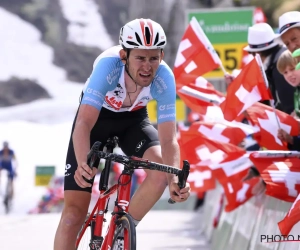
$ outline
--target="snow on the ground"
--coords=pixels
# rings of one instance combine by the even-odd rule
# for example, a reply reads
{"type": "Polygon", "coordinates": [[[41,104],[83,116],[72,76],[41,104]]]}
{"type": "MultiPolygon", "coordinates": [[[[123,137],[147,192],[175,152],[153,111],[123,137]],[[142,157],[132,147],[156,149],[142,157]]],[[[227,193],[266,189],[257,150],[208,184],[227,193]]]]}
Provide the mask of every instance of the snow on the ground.
{"type": "MultiPolygon", "coordinates": [[[[53,64],[53,49],[41,41],[41,34],[34,26],[0,7],[0,81],[6,81],[12,77],[25,78],[35,80],[46,89],[53,98],[35,101],[30,103],[10,107],[0,108],[0,150],[4,141],[8,141],[16,154],[18,165],[18,176],[15,182],[16,188],[13,210],[13,214],[24,214],[34,207],[45,192],[47,188],[35,186],[35,166],[40,165],[55,165],[57,175],[64,175],[65,158],[73,119],[79,103],[79,97],[83,84],[67,81],[65,71],[53,64]]],[[[111,45],[110,39],[105,30],[101,17],[96,15],[96,8],[92,1],[78,1],[69,5],[64,4],[64,12],[69,11],[68,17],[73,22],[85,22],[85,29],[81,29],[85,43],[92,45],[97,43],[100,47],[104,48],[111,45]],[[82,9],[82,12],[73,10],[75,6],[82,9]]],[[[2,171],[0,189],[0,214],[4,213],[2,201],[6,179],[6,174],[2,171]]]]}
{"type": "Polygon", "coordinates": [[[115,45],[109,36],[105,27],[103,23],[102,16],[99,14],[95,0],[60,0],[60,4],[62,8],[64,16],[69,22],[68,31],[68,39],[69,41],[79,45],[91,46],[98,47],[103,50],[115,45]]]}
{"type": "MultiPolygon", "coordinates": [[[[56,166],[56,175],[60,176],[64,175],[66,151],[70,135],[71,123],[69,122],[53,125],[52,126],[34,123],[18,121],[20,122],[12,122],[0,123],[0,141],[8,140],[11,148],[14,150],[17,160],[17,177],[15,183],[15,194],[13,206],[13,213],[24,214],[34,207],[46,191],[46,187],[35,186],[35,170],[36,166],[56,166]]],[[[3,196],[6,178],[5,172],[1,173],[1,184],[0,191],[3,196]]],[[[0,210],[0,214],[4,212],[4,209],[2,205],[2,196],[0,196],[1,201],[0,210]]]]}

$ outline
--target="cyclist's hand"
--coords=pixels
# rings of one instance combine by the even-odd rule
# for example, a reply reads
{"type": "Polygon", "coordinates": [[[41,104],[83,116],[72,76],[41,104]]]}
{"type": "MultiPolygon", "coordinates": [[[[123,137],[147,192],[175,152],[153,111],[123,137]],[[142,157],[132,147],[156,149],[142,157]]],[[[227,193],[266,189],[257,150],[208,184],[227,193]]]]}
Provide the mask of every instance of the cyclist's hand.
{"type": "Polygon", "coordinates": [[[83,177],[84,176],[87,180],[91,180],[96,174],[97,173],[97,169],[96,168],[90,169],[90,167],[86,164],[88,163],[83,162],[82,164],[78,166],[76,171],[75,172],[74,178],[78,186],[79,186],[82,188],[91,187],[92,185],[92,184],[85,181],[83,177]]]}
{"type": "Polygon", "coordinates": [[[170,197],[173,201],[178,202],[183,202],[187,200],[190,195],[190,190],[191,192],[190,186],[188,182],[186,183],[186,187],[180,190],[180,189],[177,183],[173,182],[172,181],[169,185],[170,197]]]}

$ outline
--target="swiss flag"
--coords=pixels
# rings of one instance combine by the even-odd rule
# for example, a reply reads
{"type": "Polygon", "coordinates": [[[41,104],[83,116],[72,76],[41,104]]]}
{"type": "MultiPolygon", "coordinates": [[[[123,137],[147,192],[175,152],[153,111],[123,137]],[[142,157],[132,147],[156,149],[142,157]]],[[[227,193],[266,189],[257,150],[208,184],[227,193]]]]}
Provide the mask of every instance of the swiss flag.
{"type": "Polygon", "coordinates": [[[254,21],[255,25],[257,23],[263,23],[267,22],[267,19],[262,9],[263,8],[257,7],[256,7],[253,14],[254,21]]]}
{"type": "Polygon", "coordinates": [[[203,31],[198,21],[193,17],[190,22],[183,36],[180,44],[178,50],[174,66],[174,73],[177,85],[185,85],[195,81],[196,78],[219,67],[220,63],[220,60],[218,56],[210,42],[203,31]]]}
{"type": "Polygon", "coordinates": [[[253,164],[249,159],[249,155],[245,152],[244,154],[240,156],[236,153],[235,154],[231,153],[232,156],[236,158],[232,159],[227,158],[223,162],[219,163],[213,163],[209,164],[209,167],[213,170],[213,174],[214,176],[220,183],[223,187],[227,185],[229,183],[239,182],[247,175],[249,168],[254,165],[253,164]]]}
{"type": "Polygon", "coordinates": [[[227,185],[223,185],[224,191],[226,198],[227,203],[226,204],[225,208],[225,212],[229,212],[234,210],[238,207],[243,204],[247,201],[253,196],[252,192],[252,188],[259,182],[260,178],[259,177],[255,177],[243,182],[239,180],[236,181],[232,183],[228,182],[227,185]]]}
{"type": "Polygon", "coordinates": [[[187,130],[190,131],[197,131],[202,134],[212,139],[220,142],[231,143],[235,145],[239,145],[243,140],[246,136],[253,134],[259,131],[259,129],[249,125],[238,122],[230,122],[223,120],[225,121],[214,122],[198,121],[191,124],[189,129],[187,130]]]}
{"type": "Polygon", "coordinates": [[[211,89],[199,87],[194,84],[188,84],[187,86],[183,86],[177,89],[177,94],[184,103],[193,111],[202,114],[206,112],[207,105],[208,106],[218,106],[225,98],[223,94],[218,91],[214,89],[211,89]]]}
{"type": "Polygon", "coordinates": [[[212,171],[213,175],[222,185],[226,185],[228,181],[233,181],[240,180],[245,177],[247,173],[249,168],[253,165],[249,158],[248,154],[241,148],[229,143],[222,143],[208,138],[201,134],[196,137],[194,135],[195,132],[191,131],[181,131],[180,143],[181,151],[181,159],[187,159],[191,164],[195,164],[198,168],[198,166],[208,166],[212,171]]]}
{"type": "Polygon", "coordinates": [[[269,89],[266,86],[264,78],[260,67],[258,63],[259,59],[258,57],[255,57],[250,63],[245,66],[239,74],[228,87],[227,92],[226,100],[219,105],[223,111],[225,119],[231,121],[233,120],[244,111],[251,106],[256,102],[262,100],[268,100],[272,99],[269,89]]]}
{"type": "Polygon", "coordinates": [[[201,134],[196,137],[194,136],[195,132],[187,131],[181,131],[180,135],[181,147],[181,154],[183,155],[182,159],[186,159],[192,164],[205,166],[214,165],[218,165],[223,162],[228,161],[234,160],[244,155],[245,151],[241,148],[229,143],[223,143],[212,140],[208,138],[201,134]]]}
{"type": "Polygon", "coordinates": [[[276,109],[276,115],[272,107],[265,105],[261,103],[256,103],[251,107],[247,109],[248,117],[252,123],[260,128],[260,132],[254,136],[255,138],[259,144],[259,145],[271,150],[287,150],[287,144],[281,141],[277,136],[279,128],[277,123],[279,123],[281,129],[285,130],[288,133],[293,136],[297,136],[299,131],[298,123],[296,119],[289,115],[276,109]]]}
{"type": "Polygon", "coordinates": [[[191,187],[192,191],[197,193],[201,192],[205,192],[208,190],[214,189],[216,185],[216,182],[214,177],[213,177],[211,169],[205,166],[199,166],[192,164],[190,166],[190,172],[188,177],[188,181],[191,187]]]}
{"type": "Polygon", "coordinates": [[[285,158],[287,157],[280,157],[272,158],[274,157],[266,158],[258,157],[256,152],[250,154],[250,159],[260,173],[261,176],[266,184],[266,194],[285,201],[290,202],[294,202],[299,193],[300,189],[300,159],[293,157],[285,158]]]}
{"type": "MultiPolygon", "coordinates": [[[[214,86],[203,77],[201,76],[199,76],[199,78],[198,76],[193,84],[194,86],[206,89],[210,89],[215,90],[214,86]]],[[[223,97],[224,95],[220,93],[223,97]]]]}
{"type": "Polygon", "coordinates": [[[289,233],[292,229],[294,225],[300,221],[300,194],[299,194],[292,205],[290,209],[286,215],[283,220],[281,220],[278,224],[278,226],[282,235],[288,235],[289,233]]]}

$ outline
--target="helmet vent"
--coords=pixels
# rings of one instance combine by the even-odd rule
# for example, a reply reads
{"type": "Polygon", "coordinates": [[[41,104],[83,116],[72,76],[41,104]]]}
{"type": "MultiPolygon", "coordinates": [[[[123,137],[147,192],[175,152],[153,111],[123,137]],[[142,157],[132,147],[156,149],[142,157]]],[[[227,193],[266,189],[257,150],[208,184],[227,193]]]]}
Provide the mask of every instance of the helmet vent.
{"type": "Polygon", "coordinates": [[[140,45],[134,42],[130,41],[126,41],[127,43],[128,44],[134,46],[139,47],[140,45]]]}
{"type": "MultiPolygon", "coordinates": [[[[143,45],[141,40],[138,34],[135,32],[136,39],[140,45],[143,45]]],[[[128,42],[127,41],[127,43],[128,43],[128,42]]]]}
{"type": "Polygon", "coordinates": [[[163,41],[158,44],[155,46],[163,46],[165,43],[165,41],[163,41]]]}
{"type": "Polygon", "coordinates": [[[158,42],[159,37],[159,33],[157,33],[155,39],[154,44],[155,46],[158,42]]]}
{"type": "Polygon", "coordinates": [[[145,32],[146,42],[149,46],[150,45],[151,35],[150,31],[148,27],[145,27],[145,32]]]}

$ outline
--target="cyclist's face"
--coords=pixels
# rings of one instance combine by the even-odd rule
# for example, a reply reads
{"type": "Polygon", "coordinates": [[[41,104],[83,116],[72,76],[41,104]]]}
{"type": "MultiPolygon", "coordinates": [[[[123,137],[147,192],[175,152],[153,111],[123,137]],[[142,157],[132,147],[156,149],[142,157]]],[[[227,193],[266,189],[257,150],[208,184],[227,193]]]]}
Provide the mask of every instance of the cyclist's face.
{"type": "Polygon", "coordinates": [[[129,65],[129,69],[128,67],[129,72],[134,80],[137,84],[143,87],[149,86],[151,83],[154,77],[162,59],[164,55],[162,51],[159,49],[148,50],[144,49],[133,49],[130,51],[129,60],[128,58],[129,65]]]}
{"type": "Polygon", "coordinates": [[[300,27],[296,27],[286,31],[283,35],[282,33],[281,38],[283,42],[286,46],[290,52],[294,52],[295,50],[300,48],[300,27]]]}

